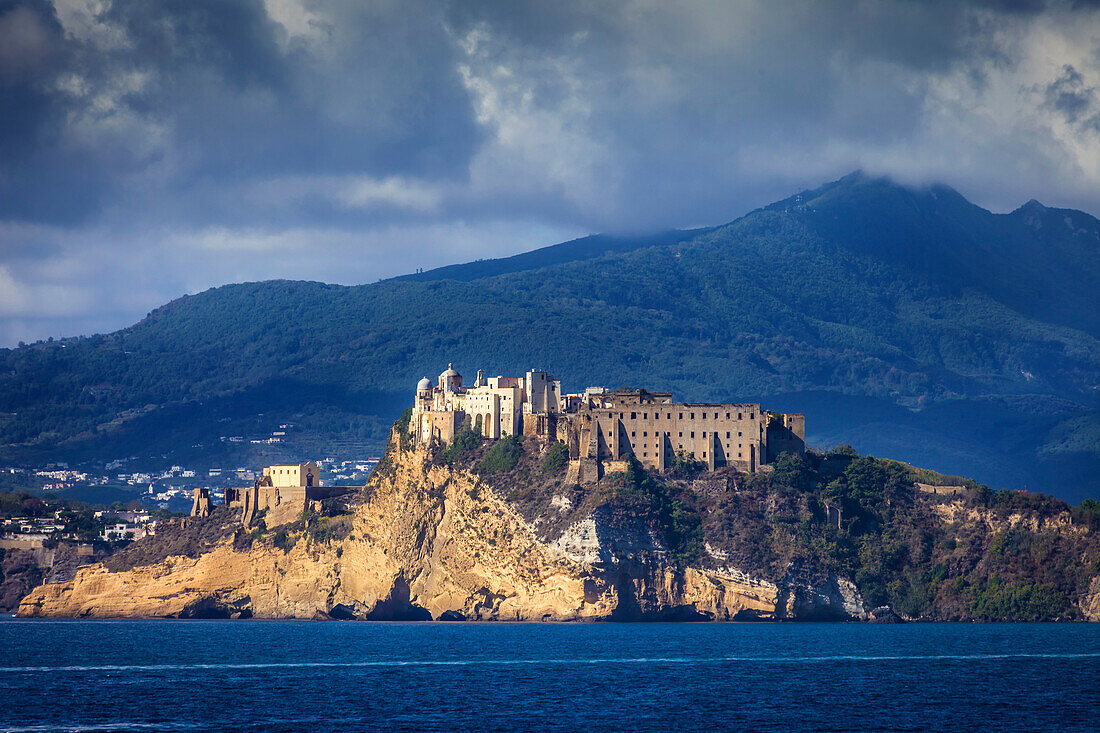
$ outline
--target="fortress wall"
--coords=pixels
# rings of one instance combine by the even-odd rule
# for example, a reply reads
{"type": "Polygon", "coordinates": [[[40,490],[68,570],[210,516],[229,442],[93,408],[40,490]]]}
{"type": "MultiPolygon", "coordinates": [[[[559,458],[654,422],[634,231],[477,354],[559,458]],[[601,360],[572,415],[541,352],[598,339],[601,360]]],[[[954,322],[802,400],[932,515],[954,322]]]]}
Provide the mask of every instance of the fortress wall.
{"type": "Polygon", "coordinates": [[[708,404],[694,403],[642,404],[615,405],[612,409],[594,409],[591,413],[609,447],[611,459],[621,458],[629,448],[644,466],[662,469],[666,467],[680,451],[713,467],[732,464],[742,470],[753,471],[762,461],[767,440],[759,405],[752,403],[708,404]]]}
{"type": "Polygon", "coordinates": [[[768,424],[766,429],[767,439],[767,458],[768,462],[774,461],[781,453],[785,452],[802,455],[805,451],[805,417],[801,414],[778,414],[772,413],[772,419],[768,424]]]}

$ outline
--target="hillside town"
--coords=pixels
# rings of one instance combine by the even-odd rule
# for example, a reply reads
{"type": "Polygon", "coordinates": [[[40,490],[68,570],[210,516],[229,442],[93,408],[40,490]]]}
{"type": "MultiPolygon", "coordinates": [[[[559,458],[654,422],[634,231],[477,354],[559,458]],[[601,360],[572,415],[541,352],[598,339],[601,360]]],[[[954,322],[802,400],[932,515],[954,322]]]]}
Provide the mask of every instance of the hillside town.
{"type": "MultiPolygon", "coordinates": [[[[227,488],[250,484],[262,475],[262,468],[240,466],[204,468],[195,466],[173,465],[161,471],[138,470],[131,472],[119,470],[127,461],[116,460],[109,463],[104,471],[72,467],[65,463],[50,463],[40,467],[8,466],[0,468],[0,488],[29,491],[46,496],[77,499],[94,504],[109,504],[114,502],[136,500],[147,508],[186,511],[191,503],[194,489],[203,488],[220,499],[227,488]]],[[[312,460],[329,484],[361,485],[379,460],[378,455],[356,459],[321,458],[312,460]]]]}

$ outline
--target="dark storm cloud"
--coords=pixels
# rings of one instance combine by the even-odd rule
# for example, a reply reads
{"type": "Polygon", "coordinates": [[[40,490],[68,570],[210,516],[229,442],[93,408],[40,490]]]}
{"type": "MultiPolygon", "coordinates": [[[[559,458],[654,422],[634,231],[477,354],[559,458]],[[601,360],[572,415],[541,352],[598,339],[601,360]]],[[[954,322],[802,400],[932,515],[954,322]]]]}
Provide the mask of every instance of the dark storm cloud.
{"type": "Polygon", "coordinates": [[[982,204],[1004,209],[1035,196],[1054,204],[1100,209],[1100,143],[1096,86],[1100,81],[1100,3],[1086,2],[900,0],[768,3],[763,0],[627,0],[607,3],[407,0],[0,0],[0,341],[123,325],[170,297],[221,282],[279,276],[354,283],[423,266],[503,254],[596,230],[636,230],[715,223],[858,167],[910,181],[944,180],[982,204]]]}
{"type": "Polygon", "coordinates": [[[1087,86],[1083,75],[1071,65],[1066,65],[1057,79],[1047,85],[1044,91],[1047,106],[1060,112],[1068,123],[1075,124],[1100,132],[1100,111],[1096,107],[1097,91],[1095,87],[1087,86]]]}
{"type": "MultiPolygon", "coordinates": [[[[322,58],[302,44],[279,44],[283,29],[270,18],[262,2],[243,0],[133,2],[115,1],[94,18],[95,26],[110,38],[64,36],[53,7],[41,4],[12,4],[0,16],[0,33],[5,17],[33,15],[46,34],[40,61],[15,62],[16,81],[5,86],[3,142],[5,157],[13,162],[1,180],[0,216],[52,222],[80,220],[96,213],[117,190],[148,173],[166,194],[205,184],[288,174],[339,173],[368,170],[377,175],[407,174],[460,177],[479,134],[451,59],[446,34],[429,9],[406,3],[400,12],[381,16],[349,5],[340,24],[320,29],[326,40],[322,58]],[[155,144],[160,134],[171,135],[169,146],[155,144]]],[[[0,74],[5,74],[4,58],[15,54],[0,52],[0,74]]]]}

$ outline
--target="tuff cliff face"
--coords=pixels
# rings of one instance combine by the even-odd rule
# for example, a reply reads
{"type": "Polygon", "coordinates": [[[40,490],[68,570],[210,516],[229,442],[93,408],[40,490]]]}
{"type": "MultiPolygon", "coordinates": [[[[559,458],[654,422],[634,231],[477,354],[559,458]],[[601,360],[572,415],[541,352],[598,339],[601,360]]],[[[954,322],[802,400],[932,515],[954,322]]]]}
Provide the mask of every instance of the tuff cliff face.
{"type": "Polygon", "coordinates": [[[58,583],[73,578],[78,568],[96,562],[103,555],[66,543],[61,543],[52,548],[41,547],[32,549],[0,549],[0,612],[12,612],[17,609],[22,598],[31,590],[42,583],[58,583]]]}
{"type": "Polygon", "coordinates": [[[643,523],[596,508],[571,505],[566,487],[539,511],[523,513],[517,503],[472,470],[442,465],[423,449],[402,449],[394,440],[383,469],[375,473],[349,517],[293,522],[276,531],[279,516],[270,515],[266,533],[234,528],[224,509],[220,517],[182,520],[143,550],[136,543],[125,556],[79,570],[71,581],[39,586],[20,603],[19,615],[43,617],[209,617],[530,620],[863,618],[867,613],[852,581],[792,564],[780,577],[759,577],[722,564],[720,552],[708,553],[708,563],[684,566],[674,560],[657,535],[643,523]]]}

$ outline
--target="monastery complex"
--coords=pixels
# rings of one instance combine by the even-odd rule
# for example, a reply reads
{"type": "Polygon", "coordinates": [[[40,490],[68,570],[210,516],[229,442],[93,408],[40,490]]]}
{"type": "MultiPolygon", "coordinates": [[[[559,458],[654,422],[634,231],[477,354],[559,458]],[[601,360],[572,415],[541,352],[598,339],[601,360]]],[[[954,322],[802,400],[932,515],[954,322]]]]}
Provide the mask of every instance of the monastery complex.
{"type": "MultiPolygon", "coordinates": [[[[568,447],[572,479],[580,483],[599,479],[607,471],[621,470],[631,454],[646,467],[663,472],[680,457],[704,463],[710,471],[726,466],[752,474],[784,452],[805,453],[805,416],[764,411],[757,403],[673,403],[671,393],[650,393],[643,389],[614,391],[591,386],[582,393],[563,394],[560,381],[544,371],[531,370],[522,377],[485,377],[481,369],[470,387],[450,364],[434,384],[425,377],[417,385],[408,431],[415,443],[428,446],[449,444],[460,430],[469,427],[489,439],[519,436],[564,443],[568,447]]],[[[250,526],[257,513],[283,506],[303,506],[330,496],[330,487],[322,487],[318,468],[314,463],[268,466],[253,486],[226,489],[225,506],[239,510],[244,526],[250,526]]],[[[206,517],[214,510],[207,488],[197,488],[194,495],[192,516],[206,517]]]]}
{"type": "Polygon", "coordinates": [[[705,463],[710,471],[726,465],[751,474],[783,452],[805,453],[805,420],[802,414],[786,414],[763,411],[757,403],[673,403],[671,393],[652,393],[644,390],[612,391],[599,387],[588,387],[583,393],[563,394],[560,381],[544,371],[528,371],[524,377],[486,377],[480,369],[472,386],[464,386],[463,377],[450,364],[434,384],[425,377],[418,382],[408,432],[419,444],[448,444],[465,425],[492,439],[515,435],[565,443],[579,470],[578,480],[602,475],[604,463],[624,461],[630,453],[646,467],[665,471],[679,455],[705,463]]]}

